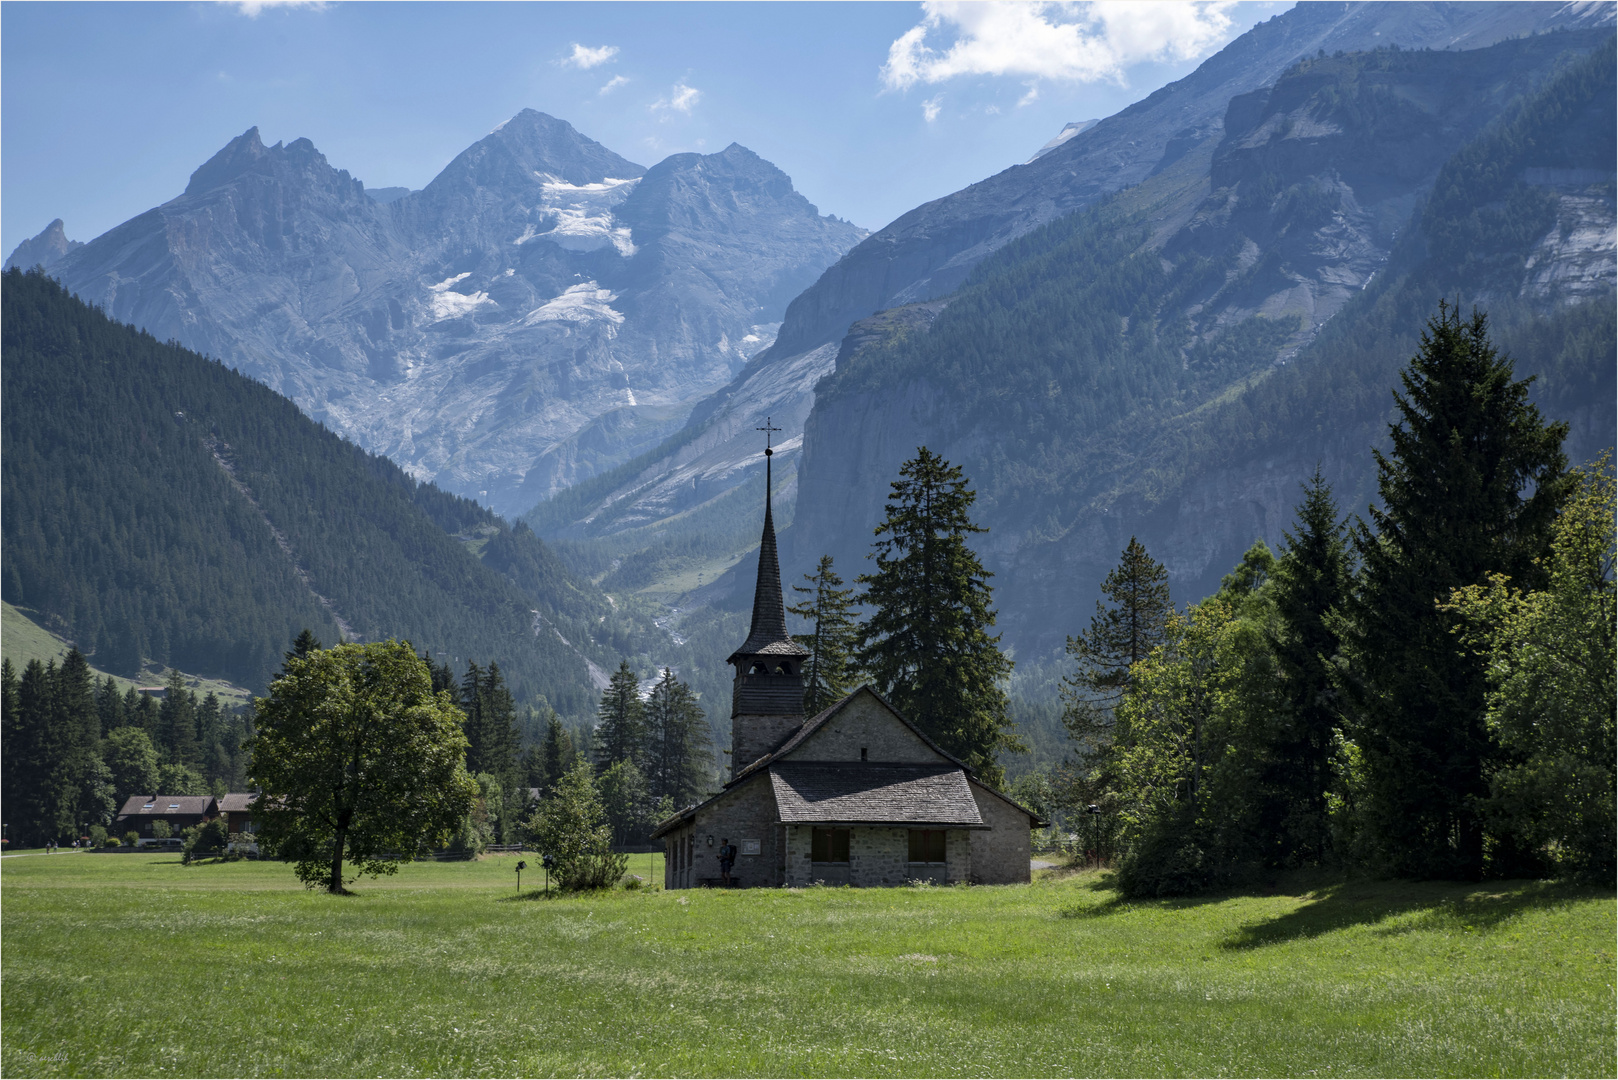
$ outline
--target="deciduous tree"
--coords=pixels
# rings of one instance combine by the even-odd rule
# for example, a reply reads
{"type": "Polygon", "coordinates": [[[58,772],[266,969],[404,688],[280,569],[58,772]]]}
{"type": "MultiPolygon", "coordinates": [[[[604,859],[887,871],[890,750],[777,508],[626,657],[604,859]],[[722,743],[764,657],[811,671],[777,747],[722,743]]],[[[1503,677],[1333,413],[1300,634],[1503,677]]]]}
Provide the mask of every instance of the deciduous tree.
{"type": "Polygon", "coordinates": [[[324,885],[332,894],[344,892],[343,862],[350,859],[362,874],[390,874],[424,848],[442,844],[469,812],[477,788],[465,768],[466,743],[459,710],[448,691],[433,694],[427,666],[406,643],[347,644],[287,659],[283,674],[256,705],[256,732],[251,741],[250,781],[263,792],[254,816],[261,823],[260,842],[296,864],[296,875],[308,886],[324,885]]]}

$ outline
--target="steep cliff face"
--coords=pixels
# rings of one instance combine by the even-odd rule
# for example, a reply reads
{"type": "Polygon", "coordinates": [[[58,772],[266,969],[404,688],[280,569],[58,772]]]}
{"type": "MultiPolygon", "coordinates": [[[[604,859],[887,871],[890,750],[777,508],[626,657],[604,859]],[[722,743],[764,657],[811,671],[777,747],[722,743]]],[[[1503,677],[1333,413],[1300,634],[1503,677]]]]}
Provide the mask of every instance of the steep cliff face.
{"type": "Polygon", "coordinates": [[[820,215],[779,170],[738,145],[714,155],[679,155],[648,172],[553,118],[527,109],[458,156],[427,188],[380,203],[305,140],[266,146],[253,128],[196,171],[185,193],[57,260],[50,269],[69,289],[157,335],[214,355],[290,396],[309,414],[425,478],[510,513],[630,455],[637,442],[614,445],[612,424],[595,432],[590,454],[567,452],[568,441],[614,410],[648,408],[667,419],[726,381],[771,340],[786,300],[864,234],[850,224],[820,215]]]}
{"type": "Polygon", "coordinates": [[[914,209],[860,243],[789,306],[777,347],[796,353],[841,337],[851,323],[885,308],[946,295],[959,285],[981,259],[1019,235],[1162,171],[1194,146],[1217,134],[1230,99],[1273,83],[1282,72],[1304,57],[1396,45],[1401,48],[1475,49],[1506,39],[1558,27],[1610,25],[1614,18],[1610,6],[1524,3],[1306,3],[1253,28],[1186,77],[1029,161],[956,193],[914,209]]]}
{"type": "Polygon", "coordinates": [[[1232,101],[1220,134],[1108,203],[1030,234],[996,253],[923,331],[862,337],[818,388],[805,430],[795,522],[782,536],[782,565],[804,566],[829,553],[847,570],[860,564],[897,466],[923,444],[964,466],[979,490],[978,519],[992,529],[981,541],[1010,644],[1043,654],[1087,619],[1098,585],[1132,535],[1168,566],[1177,597],[1193,600],[1211,590],[1256,537],[1277,545],[1299,498],[1298,483],[1319,464],[1345,508],[1362,509],[1375,495],[1370,447],[1384,442],[1391,389],[1440,297],[1485,305],[1496,317],[1497,340],[1536,384],[1541,407],[1573,424],[1569,455],[1583,461],[1614,441],[1613,291],[1618,275],[1614,238],[1612,38],[1605,31],[1544,36],[1464,53],[1378,53],[1319,58],[1297,66],[1273,87],[1232,101]]]}

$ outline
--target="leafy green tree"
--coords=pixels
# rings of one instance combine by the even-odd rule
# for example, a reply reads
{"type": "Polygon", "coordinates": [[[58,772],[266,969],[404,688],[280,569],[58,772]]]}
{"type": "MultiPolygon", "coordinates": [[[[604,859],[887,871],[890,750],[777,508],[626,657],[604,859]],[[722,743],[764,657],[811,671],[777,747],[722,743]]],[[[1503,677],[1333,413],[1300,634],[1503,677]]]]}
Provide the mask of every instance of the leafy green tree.
{"type": "Polygon", "coordinates": [[[1326,857],[1330,844],[1327,793],[1332,784],[1331,768],[1340,716],[1330,667],[1340,648],[1334,615],[1349,595],[1351,571],[1343,524],[1330,488],[1316,468],[1297,509],[1293,530],[1285,534],[1285,546],[1271,576],[1269,592],[1276,616],[1269,642],[1286,692],[1286,720],[1267,780],[1278,800],[1265,827],[1276,843],[1298,861],[1318,861],[1326,857]]]}
{"type": "Polygon", "coordinates": [[[540,810],[529,822],[529,830],[538,851],[554,860],[552,873],[564,890],[575,890],[609,887],[616,884],[627,870],[629,855],[612,852],[612,828],[595,785],[593,771],[589,763],[581,760],[558,780],[554,793],[542,802],[540,810]]]}
{"type": "Polygon", "coordinates": [[[205,777],[196,769],[188,765],[172,763],[159,764],[157,787],[158,791],[166,795],[203,796],[211,794],[211,786],[205,777]]]}
{"type": "Polygon", "coordinates": [[[1077,672],[1064,678],[1061,689],[1064,702],[1063,721],[1075,744],[1079,786],[1084,799],[1098,798],[1107,781],[1098,773],[1108,756],[1114,736],[1114,710],[1132,684],[1133,667],[1168,639],[1168,624],[1174,612],[1166,571],[1136,538],[1132,536],[1117,566],[1102,582],[1103,600],[1098,600],[1088,631],[1067,640],[1066,652],[1078,662],[1077,672]]]}
{"type": "Polygon", "coordinates": [[[1615,713],[1618,709],[1618,649],[1615,645],[1614,533],[1615,498],[1610,455],[1593,468],[1579,471],[1580,489],[1556,522],[1546,588],[1526,591],[1514,587],[1504,574],[1454,592],[1450,608],[1466,619],[1464,636],[1483,656],[1488,674],[1487,725],[1511,759],[1493,774],[1489,807],[1496,821],[1548,855],[1559,873],[1610,887],[1614,880],[1618,830],[1615,820],[1615,713]]]}
{"type": "Polygon", "coordinates": [[[713,757],[709,727],[705,716],[689,686],[675,677],[671,669],[665,668],[661,679],[654,686],[643,707],[647,734],[646,759],[646,781],[649,797],[654,803],[668,798],[676,808],[699,800],[711,784],[713,774],[713,757]]]}
{"type": "Polygon", "coordinates": [[[1544,581],[1537,561],[1549,548],[1551,526],[1572,485],[1561,446],[1567,425],[1546,423],[1528,400],[1529,380],[1514,380],[1511,362],[1495,352],[1482,312],[1463,321],[1457,309],[1442,304],[1423,334],[1420,350],[1400,376],[1404,393],[1394,393],[1399,422],[1390,426],[1392,454],[1376,453],[1380,502],[1353,531],[1353,545],[1363,571],[1348,603],[1344,645],[1352,664],[1343,683],[1353,715],[1352,732],[1366,769],[1362,825],[1372,859],[1394,872],[1426,877],[1475,878],[1489,871],[1510,874],[1530,869],[1498,838],[1488,867],[1481,804],[1488,794],[1488,773],[1501,754],[1485,722],[1486,673],[1480,658],[1461,656],[1453,632],[1460,616],[1439,607],[1454,591],[1501,573],[1531,589],[1544,581]]]}
{"type": "Polygon", "coordinates": [[[621,661],[619,669],[612,675],[609,685],[603,692],[598,711],[598,722],[594,735],[595,762],[604,769],[617,761],[632,761],[638,765],[644,761],[646,732],[643,703],[640,696],[638,677],[626,661],[621,661]]]}
{"type": "Polygon", "coordinates": [[[612,762],[596,779],[596,786],[612,832],[614,843],[621,846],[640,843],[652,825],[653,800],[644,775],[631,759],[612,762]]]}
{"type": "Polygon", "coordinates": [[[1239,614],[1229,595],[1221,593],[1168,620],[1167,640],[1135,665],[1129,688],[1117,706],[1116,732],[1110,753],[1111,802],[1118,808],[1124,853],[1119,865],[1119,885],[1130,895],[1171,895],[1189,893],[1248,880],[1271,856],[1261,844],[1260,816],[1264,807],[1263,773],[1276,741],[1275,721],[1282,703],[1261,616],[1239,614]]]}
{"type": "Polygon", "coordinates": [[[794,592],[810,594],[802,603],[788,606],[787,611],[809,621],[812,633],[794,636],[794,640],[809,651],[810,657],[805,668],[805,714],[813,716],[840,700],[856,687],[859,675],[854,656],[859,645],[860,627],[854,614],[853,589],[843,587],[843,579],[835,572],[832,556],[823,555],[815,573],[803,575],[809,586],[793,586],[794,592]]]}
{"type": "Polygon", "coordinates": [[[124,726],[109,731],[103,742],[103,757],[110,771],[116,801],[120,807],[133,795],[170,794],[160,789],[158,757],[146,732],[133,726],[124,726]]]}
{"type": "Polygon", "coordinates": [[[466,744],[459,710],[448,691],[433,694],[427,666],[406,643],[388,642],[343,645],[287,660],[284,674],[271,684],[270,695],[256,702],[256,731],[250,743],[252,784],[264,793],[259,802],[260,842],[296,864],[297,877],[311,888],[322,884],[330,893],[344,893],[343,862],[351,859],[362,874],[390,874],[422,848],[441,846],[470,810],[477,789],[464,764],[466,744]]]}
{"type": "Polygon", "coordinates": [[[999,751],[1022,749],[1013,731],[1004,684],[1014,666],[989,630],[995,623],[989,575],[967,542],[968,535],[988,531],[972,522],[968,512],[976,497],[958,468],[921,446],[916,457],[902,465],[900,480],[894,481],[871,555],[877,569],[856,579],[865,589],[859,600],[873,612],[860,631],[859,663],[902,714],[991,785],[1002,781],[999,751]]]}

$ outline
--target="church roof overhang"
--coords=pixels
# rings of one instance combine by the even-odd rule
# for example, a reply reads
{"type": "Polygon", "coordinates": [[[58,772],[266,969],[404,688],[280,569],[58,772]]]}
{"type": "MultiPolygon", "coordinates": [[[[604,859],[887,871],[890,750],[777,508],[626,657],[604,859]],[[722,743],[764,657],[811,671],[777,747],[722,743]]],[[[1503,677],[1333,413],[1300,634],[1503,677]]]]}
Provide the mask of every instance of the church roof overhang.
{"type": "Polygon", "coordinates": [[[915,827],[986,828],[962,767],[946,764],[898,764],[854,762],[779,762],[769,769],[781,824],[889,825],[915,827]]]}
{"type": "Polygon", "coordinates": [[[790,639],[757,641],[750,639],[728,657],[726,662],[733,664],[744,658],[756,656],[782,656],[796,658],[806,658],[811,655],[809,651],[790,639]]]}

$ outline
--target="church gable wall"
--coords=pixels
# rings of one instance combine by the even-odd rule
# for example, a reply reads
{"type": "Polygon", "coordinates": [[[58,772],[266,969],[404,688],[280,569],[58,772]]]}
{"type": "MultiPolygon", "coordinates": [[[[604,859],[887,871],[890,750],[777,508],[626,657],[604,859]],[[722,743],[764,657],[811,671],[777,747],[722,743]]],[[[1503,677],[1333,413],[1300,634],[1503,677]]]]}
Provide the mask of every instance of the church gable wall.
{"type": "Polygon", "coordinates": [[[785,756],[785,760],[806,761],[860,761],[862,747],[872,762],[897,763],[934,763],[948,760],[929,746],[875,698],[862,693],[785,756]]]}
{"type": "Polygon", "coordinates": [[[1028,815],[975,782],[968,781],[983,821],[992,828],[987,831],[970,832],[971,860],[974,882],[981,884],[1006,884],[1029,883],[1031,876],[1031,822],[1028,815]]]}
{"type": "Polygon", "coordinates": [[[696,812],[694,824],[696,850],[690,884],[699,885],[706,879],[717,881],[720,875],[718,851],[725,837],[742,852],[748,850],[747,840],[759,841],[759,854],[738,854],[732,874],[742,886],[753,887],[780,884],[779,868],[781,863],[776,822],[780,819],[768,773],[760,773],[696,812]],[[706,843],[711,835],[713,847],[706,843]]]}

